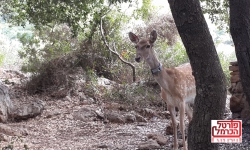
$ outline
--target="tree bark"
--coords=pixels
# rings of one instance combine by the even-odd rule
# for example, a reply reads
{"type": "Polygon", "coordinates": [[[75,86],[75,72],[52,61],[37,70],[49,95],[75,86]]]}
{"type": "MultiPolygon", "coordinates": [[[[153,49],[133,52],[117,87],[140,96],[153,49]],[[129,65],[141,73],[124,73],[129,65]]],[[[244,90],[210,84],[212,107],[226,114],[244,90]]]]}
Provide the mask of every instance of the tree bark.
{"type": "Polygon", "coordinates": [[[230,32],[232,36],[235,47],[236,55],[238,63],[240,75],[241,81],[242,79],[242,84],[244,92],[246,95],[248,103],[250,104],[250,52],[250,4],[250,0],[230,0],[230,32]]]}
{"type": "Polygon", "coordinates": [[[189,125],[188,132],[188,146],[189,150],[213,149],[214,150],[218,149],[218,144],[211,143],[211,120],[215,120],[222,119],[224,113],[226,96],[226,86],[225,77],[221,67],[217,53],[209,30],[202,12],[199,0],[168,0],[171,10],[174,19],[179,33],[187,52],[193,70],[193,74],[195,78],[196,84],[196,96],[193,111],[193,118],[189,125]]]}

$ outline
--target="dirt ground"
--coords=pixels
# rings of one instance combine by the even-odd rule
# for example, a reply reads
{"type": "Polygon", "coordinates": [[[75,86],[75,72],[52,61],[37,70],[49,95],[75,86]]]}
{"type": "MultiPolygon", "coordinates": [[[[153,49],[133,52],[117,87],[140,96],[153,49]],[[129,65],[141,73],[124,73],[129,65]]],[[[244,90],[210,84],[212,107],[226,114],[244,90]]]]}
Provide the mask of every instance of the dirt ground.
{"type": "MultiPolygon", "coordinates": [[[[15,84],[8,84],[11,99],[16,107],[37,100],[43,101],[44,107],[42,114],[34,118],[17,122],[16,121],[5,123],[10,127],[17,131],[23,132],[23,136],[7,136],[5,141],[0,141],[0,148],[2,149],[27,150],[25,149],[34,150],[94,150],[99,149],[122,150],[136,150],[141,143],[148,141],[148,134],[153,133],[158,133],[164,136],[168,143],[160,147],[160,149],[168,150],[172,149],[173,137],[172,135],[166,135],[166,126],[170,124],[170,119],[157,115],[149,117],[143,116],[146,121],[139,122],[137,121],[131,122],[117,123],[106,121],[101,116],[106,111],[113,111],[111,107],[106,107],[105,102],[98,102],[84,103],[77,97],[68,95],[63,98],[54,98],[45,93],[37,95],[29,95],[15,81],[15,84]],[[92,114],[93,111],[100,112],[101,115],[92,114]]],[[[245,127],[243,133],[243,144],[220,144],[221,149],[249,149],[249,128],[245,127]]],[[[138,110],[118,110],[114,108],[114,112],[120,115],[127,113],[132,114],[138,110]]],[[[155,107],[147,108],[154,111],[157,113],[162,110],[156,110],[155,107]]],[[[181,134],[178,132],[178,137],[181,144],[181,134]]],[[[187,118],[185,118],[187,128],[187,118]]]]}

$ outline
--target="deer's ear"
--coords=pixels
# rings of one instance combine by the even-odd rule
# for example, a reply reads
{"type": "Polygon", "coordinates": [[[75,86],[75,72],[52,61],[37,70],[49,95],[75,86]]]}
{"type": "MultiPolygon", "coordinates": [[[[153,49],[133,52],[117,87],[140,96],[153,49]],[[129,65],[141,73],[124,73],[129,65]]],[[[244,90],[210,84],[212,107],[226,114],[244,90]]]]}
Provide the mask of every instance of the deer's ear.
{"type": "Polygon", "coordinates": [[[129,33],[129,37],[131,41],[132,42],[136,44],[140,41],[139,40],[138,35],[137,37],[134,33],[130,32],[129,33]]]}
{"type": "Polygon", "coordinates": [[[150,35],[150,40],[148,41],[152,44],[156,41],[157,37],[157,34],[155,30],[153,30],[150,35]]]}

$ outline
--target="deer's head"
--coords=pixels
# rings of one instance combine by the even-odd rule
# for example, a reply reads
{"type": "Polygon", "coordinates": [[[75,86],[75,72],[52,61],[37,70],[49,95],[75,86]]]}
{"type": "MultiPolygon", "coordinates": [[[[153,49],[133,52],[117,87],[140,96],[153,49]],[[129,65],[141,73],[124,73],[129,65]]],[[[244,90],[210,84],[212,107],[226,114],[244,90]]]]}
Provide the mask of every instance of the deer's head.
{"type": "Polygon", "coordinates": [[[129,37],[131,41],[135,44],[136,51],[136,55],[135,60],[136,62],[140,62],[142,59],[146,59],[145,60],[150,58],[151,54],[153,54],[153,50],[152,49],[153,45],[157,38],[157,34],[155,30],[153,30],[150,35],[150,38],[148,39],[139,39],[138,36],[131,32],[129,32],[129,37]]]}

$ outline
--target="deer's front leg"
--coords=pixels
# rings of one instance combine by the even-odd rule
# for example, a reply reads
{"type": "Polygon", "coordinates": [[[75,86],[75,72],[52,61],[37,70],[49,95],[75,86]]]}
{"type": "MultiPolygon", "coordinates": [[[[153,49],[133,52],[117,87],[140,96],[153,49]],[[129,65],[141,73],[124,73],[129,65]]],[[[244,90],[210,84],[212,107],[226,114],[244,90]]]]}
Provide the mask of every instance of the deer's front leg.
{"type": "Polygon", "coordinates": [[[174,150],[178,150],[178,146],[177,133],[177,125],[176,116],[175,107],[171,106],[168,105],[168,109],[170,113],[172,121],[172,124],[174,136],[174,144],[173,148],[174,150]]]}
{"type": "Polygon", "coordinates": [[[179,108],[180,114],[180,130],[182,134],[183,144],[184,150],[187,150],[187,147],[185,139],[185,126],[184,122],[185,112],[185,103],[181,103],[179,108]]]}

